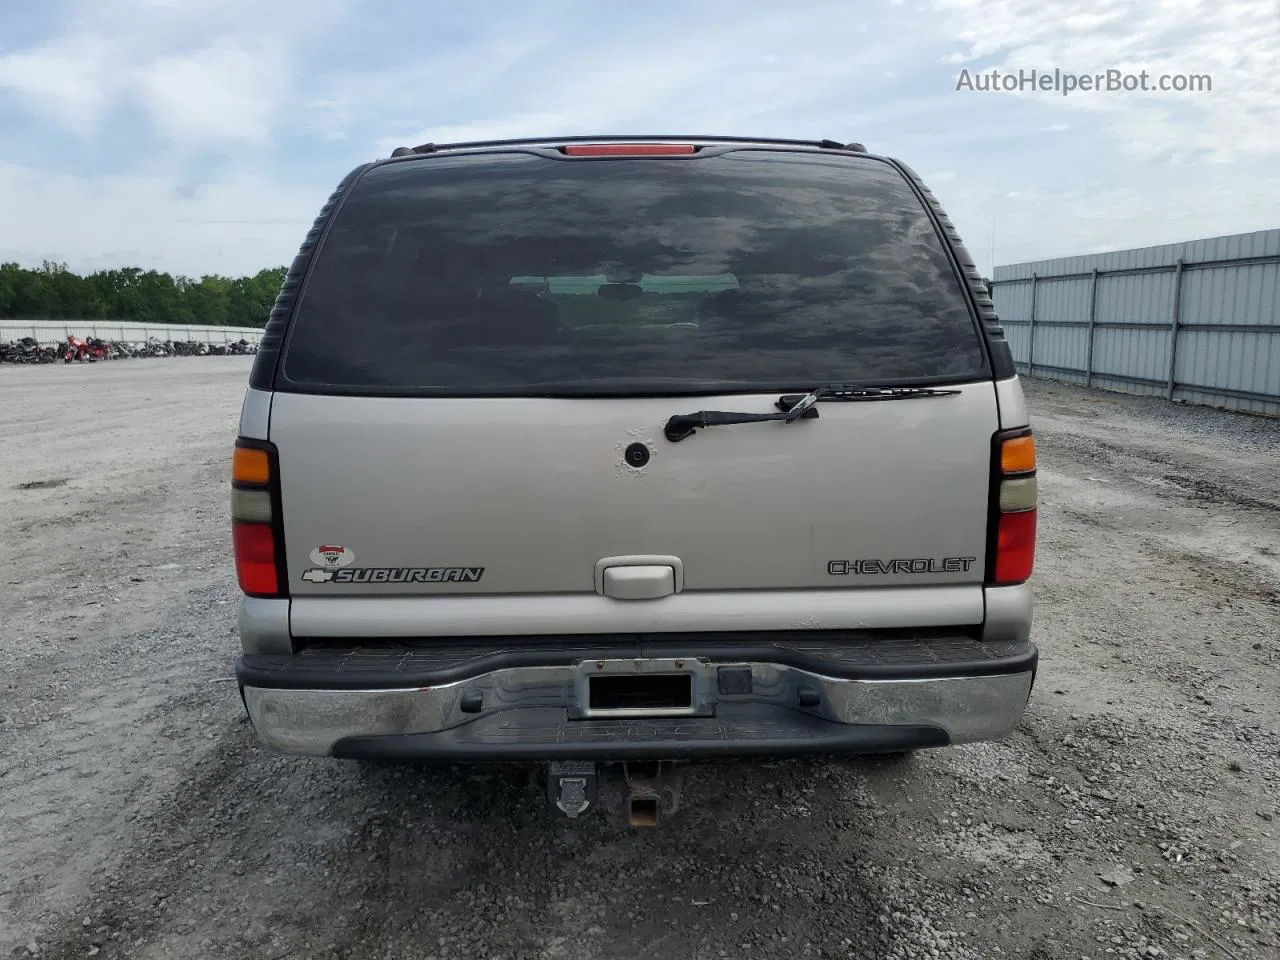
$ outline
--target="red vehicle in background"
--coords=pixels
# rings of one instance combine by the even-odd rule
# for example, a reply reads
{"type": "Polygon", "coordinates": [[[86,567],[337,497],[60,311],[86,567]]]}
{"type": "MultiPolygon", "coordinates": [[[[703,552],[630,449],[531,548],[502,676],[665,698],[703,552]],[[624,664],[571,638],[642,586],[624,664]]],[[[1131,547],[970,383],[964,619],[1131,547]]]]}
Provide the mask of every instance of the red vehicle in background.
{"type": "Polygon", "coordinates": [[[59,356],[64,362],[70,364],[73,360],[82,361],[87,359],[87,344],[73,335],[68,335],[65,343],[59,346],[59,356]]]}
{"type": "Polygon", "coordinates": [[[60,355],[65,363],[70,363],[74,360],[81,362],[85,361],[94,362],[107,359],[109,354],[107,343],[99,338],[80,339],[72,335],[68,335],[66,344],[61,347],[60,355]]]}

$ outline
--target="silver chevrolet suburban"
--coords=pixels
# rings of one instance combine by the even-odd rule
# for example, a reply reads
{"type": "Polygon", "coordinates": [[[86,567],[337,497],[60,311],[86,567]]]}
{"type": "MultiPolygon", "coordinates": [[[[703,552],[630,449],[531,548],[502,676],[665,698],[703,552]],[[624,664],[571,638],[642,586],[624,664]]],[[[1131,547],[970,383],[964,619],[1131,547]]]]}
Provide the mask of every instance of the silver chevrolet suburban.
{"type": "Polygon", "coordinates": [[[935,197],[905,164],[842,142],[671,136],[553,138],[408,147],[351,171],[323,207],[283,283],[252,370],[234,451],[231,493],[235,563],[243,596],[236,672],[245,708],[263,742],[282,753],[366,759],[545,762],[551,802],[573,817],[593,804],[599,764],[622,763],[631,789],[631,822],[651,823],[674,802],[672,763],[706,758],[893,753],[1003,738],[1021,719],[1035,676],[1038,652],[1029,639],[1037,495],[1035,443],[1010,351],[980,275],[935,197]]]}

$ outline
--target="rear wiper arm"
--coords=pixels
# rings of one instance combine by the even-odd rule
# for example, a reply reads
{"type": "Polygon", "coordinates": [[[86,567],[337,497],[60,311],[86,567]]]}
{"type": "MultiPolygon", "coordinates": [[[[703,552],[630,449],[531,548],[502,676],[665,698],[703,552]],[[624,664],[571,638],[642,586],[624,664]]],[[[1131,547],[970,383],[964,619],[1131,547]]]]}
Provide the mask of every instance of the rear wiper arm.
{"type": "Polygon", "coordinates": [[[700,427],[774,421],[782,421],[789,422],[794,419],[818,417],[817,409],[800,410],[793,418],[790,411],[778,413],[748,413],[713,411],[701,411],[689,414],[675,415],[668,420],[664,428],[664,434],[669,441],[677,442],[693,434],[694,430],[700,427]]]}
{"type": "Polygon", "coordinates": [[[669,441],[677,442],[690,436],[697,428],[710,426],[773,421],[792,422],[799,419],[811,419],[819,416],[814,404],[824,400],[854,402],[958,395],[961,391],[930,388],[866,388],[843,385],[827,385],[818,387],[804,395],[784,395],[774,402],[780,413],[747,413],[707,411],[671,416],[664,428],[664,434],[669,441]]]}

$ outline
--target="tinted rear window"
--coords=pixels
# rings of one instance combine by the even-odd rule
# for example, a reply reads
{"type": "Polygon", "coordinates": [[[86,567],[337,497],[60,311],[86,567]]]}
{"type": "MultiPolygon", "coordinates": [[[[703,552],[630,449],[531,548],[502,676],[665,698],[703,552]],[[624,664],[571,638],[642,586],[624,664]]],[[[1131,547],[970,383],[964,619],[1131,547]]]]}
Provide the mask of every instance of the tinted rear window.
{"type": "Polygon", "coordinates": [[[283,358],[283,387],[452,394],[645,391],[793,387],[823,383],[895,383],[979,379],[987,370],[979,333],[941,241],[915,194],[897,171],[876,159],[843,160],[795,153],[740,151],[690,160],[652,159],[561,161],[521,154],[439,158],[374,167],[355,184],[332,223],[295,313],[283,358]]]}

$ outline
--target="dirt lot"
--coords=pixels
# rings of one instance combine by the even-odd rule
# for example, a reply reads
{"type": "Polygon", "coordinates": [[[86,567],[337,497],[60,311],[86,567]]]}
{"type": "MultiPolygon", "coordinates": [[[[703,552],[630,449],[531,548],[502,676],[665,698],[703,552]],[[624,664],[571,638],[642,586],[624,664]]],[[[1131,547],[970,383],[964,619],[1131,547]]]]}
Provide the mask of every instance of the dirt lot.
{"type": "Polygon", "coordinates": [[[506,769],[368,771],[342,762],[277,758],[257,746],[228,677],[236,645],[227,512],[227,459],[250,360],[239,358],[180,358],[0,371],[0,956],[303,958],[977,958],[1217,957],[1244,960],[1280,957],[1280,423],[1040,384],[1028,387],[1042,448],[1042,526],[1036,631],[1043,667],[1026,721],[1006,742],[923,753],[904,763],[853,761],[703,765],[688,772],[682,811],[660,831],[629,832],[609,815],[575,825],[549,810],[525,771],[506,769]]]}

